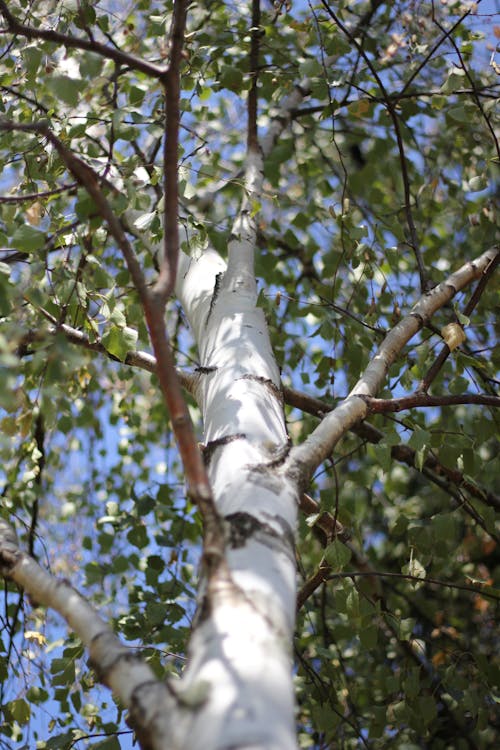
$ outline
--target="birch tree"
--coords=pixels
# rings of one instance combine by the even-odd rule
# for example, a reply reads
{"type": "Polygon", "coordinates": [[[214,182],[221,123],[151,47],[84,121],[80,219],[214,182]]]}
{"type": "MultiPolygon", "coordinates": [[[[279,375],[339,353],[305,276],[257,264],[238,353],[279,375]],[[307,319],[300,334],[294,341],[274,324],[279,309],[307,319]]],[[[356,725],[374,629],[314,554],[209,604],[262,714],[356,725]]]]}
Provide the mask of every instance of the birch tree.
{"type": "Polygon", "coordinates": [[[0,660],[3,746],[127,748],[136,742],[145,750],[340,748],[488,748],[495,742],[494,581],[498,536],[498,364],[493,279],[498,260],[495,169],[500,158],[494,115],[498,71],[489,3],[300,3],[76,2],[0,3],[2,24],[0,262],[2,479],[0,566],[5,583],[0,660]]]}

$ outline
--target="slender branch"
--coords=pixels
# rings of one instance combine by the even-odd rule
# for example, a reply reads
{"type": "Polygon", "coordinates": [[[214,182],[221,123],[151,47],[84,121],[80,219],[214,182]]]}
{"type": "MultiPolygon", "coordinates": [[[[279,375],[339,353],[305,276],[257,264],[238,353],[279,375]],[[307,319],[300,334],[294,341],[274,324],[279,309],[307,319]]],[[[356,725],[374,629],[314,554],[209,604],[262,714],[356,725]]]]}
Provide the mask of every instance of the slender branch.
{"type": "Polygon", "coordinates": [[[54,609],[62,616],[88,649],[91,661],[100,681],[111,689],[130,712],[130,719],[138,734],[143,748],[161,748],[158,738],[152,736],[154,730],[167,734],[169,711],[173,700],[165,684],[157,681],[149,666],[138,657],[131,658],[130,652],[86,600],[66,580],[58,580],[41,567],[35,560],[20,549],[14,529],[0,516],[0,575],[18,585],[38,604],[54,609]],[[146,698],[153,703],[161,719],[157,718],[153,731],[148,713],[140,710],[138,704],[146,698]]]}
{"type": "MultiPolygon", "coordinates": [[[[156,373],[157,367],[155,356],[143,351],[128,351],[123,360],[121,360],[106,349],[99,338],[92,342],[87,335],[75,328],[65,323],[61,323],[47,311],[38,308],[47,319],[53,324],[45,330],[36,331],[32,330],[26,333],[20,340],[17,351],[18,356],[26,356],[31,353],[29,348],[32,343],[45,341],[47,335],[52,336],[62,333],[69,342],[88,350],[102,354],[114,361],[152,373],[156,373]]],[[[189,392],[193,392],[195,382],[197,378],[196,374],[185,373],[177,369],[177,376],[183,388],[189,392]]]]}
{"type": "Polygon", "coordinates": [[[404,145],[399,120],[394,103],[388,93],[383,82],[371,60],[364,49],[355,36],[330,7],[326,0],[322,0],[323,5],[332,19],[363,58],[379,87],[388,112],[393,124],[399,155],[404,192],[404,207],[409,233],[410,244],[416,260],[420,281],[421,292],[425,292],[429,287],[426,271],[419,246],[418,238],[411,205],[411,199],[410,182],[404,145]]]}
{"type": "Polygon", "coordinates": [[[330,578],[332,571],[332,567],[326,560],[322,559],[317,569],[306,581],[297,593],[297,597],[296,606],[298,611],[303,607],[305,603],[312,595],[324,582],[330,578]]]}
{"type": "Polygon", "coordinates": [[[355,572],[341,572],[330,575],[330,581],[339,578],[351,578],[367,576],[371,575],[383,578],[395,578],[414,581],[420,584],[426,584],[439,586],[468,592],[480,595],[497,601],[500,600],[500,592],[489,591],[473,586],[468,586],[464,584],[458,584],[440,580],[429,577],[422,578],[408,574],[389,572],[380,572],[376,571],[364,572],[355,572]]]}
{"type": "Polygon", "coordinates": [[[73,183],[61,186],[61,187],[35,193],[25,194],[14,196],[0,196],[0,204],[14,204],[38,200],[41,198],[51,197],[61,193],[73,190],[76,187],[77,183],[73,183]]]}
{"type": "Polygon", "coordinates": [[[399,94],[399,99],[403,96],[413,81],[417,78],[421,71],[427,64],[437,50],[444,42],[462,23],[471,13],[474,6],[477,6],[483,0],[477,0],[477,2],[472,6],[461,16],[457,20],[448,31],[443,30],[444,32],[442,37],[432,46],[427,54],[422,61],[413,72],[407,81],[399,94]]]}
{"type": "MultiPolygon", "coordinates": [[[[496,494],[486,490],[478,486],[457,469],[451,469],[440,462],[433,453],[428,453],[425,458],[422,468],[422,472],[427,478],[449,494],[450,490],[449,483],[455,484],[458,488],[462,488],[474,497],[498,511],[500,511],[500,497],[496,494]],[[446,483],[442,481],[442,477],[446,478],[446,483]]],[[[408,446],[402,444],[391,447],[391,457],[413,468],[416,466],[416,451],[408,446]]]]}
{"type": "Polygon", "coordinates": [[[368,407],[369,412],[374,413],[398,412],[404,410],[419,407],[438,407],[451,405],[468,404],[484,405],[500,407],[500,397],[486,394],[467,394],[440,396],[431,396],[425,393],[417,393],[409,396],[393,399],[384,399],[361,395],[368,407]]]}
{"type": "Polygon", "coordinates": [[[134,55],[106,45],[94,40],[78,38],[49,29],[37,28],[23,24],[11,13],[5,0],[0,0],[0,11],[7,24],[7,30],[12,33],[30,39],[41,39],[64,47],[85,50],[94,53],[152,77],[164,81],[168,69],[145,60],[134,55]]]}
{"type": "Polygon", "coordinates": [[[138,260],[118,218],[113,210],[100,186],[98,177],[94,170],[73,154],[49,128],[45,122],[25,124],[0,121],[0,130],[34,132],[46,137],[58,152],[66,166],[76,179],[89,193],[123,255],[142,304],[157,364],[157,374],[162,393],[170,414],[172,425],[185,471],[189,494],[197,505],[204,522],[205,533],[204,542],[204,560],[209,578],[219,569],[224,576],[224,534],[221,520],[215,507],[205,465],[200,451],[187,405],[183,397],[164,323],[165,300],[160,299],[148,287],[138,260]]]}
{"type": "MultiPolygon", "coordinates": [[[[500,253],[498,253],[492,259],[490,264],[485,268],[481,277],[463,312],[465,316],[469,317],[478,303],[484,291],[487,284],[500,261],[500,253]]],[[[417,393],[421,392],[426,393],[448,357],[451,351],[447,343],[445,343],[427,373],[417,387],[417,393]]]]}
{"type": "Polygon", "coordinates": [[[178,215],[179,198],[178,185],[178,166],[180,107],[180,71],[188,2],[184,0],[175,0],[171,31],[171,50],[169,67],[165,79],[165,123],[163,153],[164,183],[164,220],[163,257],[160,267],[160,273],[153,290],[159,298],[166,300],[173,290],[175,285],[178,262],[179,246],[178,215]]]}
{"type": "MultiPolygon", "coordinates": [[[[500,511],[500,497],[494,493],[477,486],[461,472],[456,469],[451,469],[442,464],[433,453],[428,453],[424,460],[423,469],[431,470],[427,475],[430,480],[434,481],[435,474],[445,477],[447,481],[452,483],[461,488],[484,503],[500,511]]],[[[283,396],[286,403],[307,413],[322,418],[334,409],[333,405],[290,388],[283,386],[283,396]]],[[[350,431],[369,443],[377,444],[384,440],[384,433],[367,422],[361,422],[350,427],[350,431]]],[[[406,464],[412,468],[416,467],[416,451],[407,445],[399,444],[391,447],[391,458],[406,464]]],[[[304,512],[310,514],[317,511],[300,506],[304,512]]]]}
{"type": "Polygon", "coordinates": [[[455,294],[483,274],[485,270],[500,252],[499,248],[491,248],[473,262],[468,262],[446,280],[422,297],[407,316],[402,319],[387,335],[361,377],[346,399],[325,417],[303,444],[292,449],[287,462],[290,470],[299,476],[305,487],[317,466],[329,456],[339,439],[355,424],[366,417],[369,408],[361,396],[375,396],[385,380],[389,368],[399,355],[405,345],[430,319],[433,314],[451,300],[455,294]]]}
{"type": "Polygon", "coordinates": [[[393,578],[412,581],[421,585],[435,585],[441,587],[464,591],[497,601],[500,601],[500,593],[462,584],[457,584],[428,577],[422,578],[413,575],[393,572],[381,572],[370,569],[370,571],[355,571],[331,573],[331,566],[326,563],[321,563],[317,570],[306,582],[297,594],[297,609],[300,609],[306,601],[322,583],[339,579],[348,578],[352,579],[363,577],[393,578]]]}
{"type": "Polygon", "coordinates": [[[426,477],[447,494],[453,498],[456,509],[461,509],[475,521],[483,530],[487,534],[498,544],[500,540],[499,536],[488,525],[481,515],[468,500],[464,497],[460,491],[454,491],[445,480],[431,472],[427,467],[423,467],[422,472],[426,477]]]}
{"type": "Polygon", "coordinates": [[[259,148],[257,123],[258,107],[258,81],[259,59],[259,42],[261,33],[260,24],[261,13],[260,10],[260,0],[252,0],[252,16],[250,34],[251,34],[250,67],[251,85],[248,96],[248,116],[247,139],[247,146],[249,150],[256,150],[259,148]]]}

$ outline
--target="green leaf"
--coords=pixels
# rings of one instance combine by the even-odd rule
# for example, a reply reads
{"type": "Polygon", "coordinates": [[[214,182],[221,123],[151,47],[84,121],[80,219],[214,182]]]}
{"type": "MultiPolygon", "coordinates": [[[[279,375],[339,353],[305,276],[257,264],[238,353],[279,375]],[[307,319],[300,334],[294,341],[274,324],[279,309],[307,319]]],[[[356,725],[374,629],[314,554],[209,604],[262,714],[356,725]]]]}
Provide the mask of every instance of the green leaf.
{"type": "Polygon", "coordinates": [[[138,337],[137,331],[129,327],[123,327],[111,326],[103,336],[101,341],[106,350],[115,356],[121,361],[124,361],[128,352],[134,350],[138,337]]]}
{"type": "Polygon", "coordinates": [[[11,701],[8,705],[8,710],[14,720],[18,722],[21,725],[27,724],[29,722],[31,715],[31,710],[29,704],[23,699],[16,699],[18,700],[11,701]]]}
{"type": "Polygon", "coordinates": [[[74,79],[64,75],[56,76],[58,75],[47,77],[46,85],[56,98],[71,106],[75,106],[78,102],[80,92],[83,90],[83,82],[79,79],[74,79]]]}
{"type": "Polygon", "coordinates": [[[219,80],[221,86],[235,92],[239,92],[241,90],[243,83],[243,75],[240,69],[232,65],[223,65],[221,69],[219,80]]]}
{"type": "Polygon", "coordinates": [[[326,560],[331,567],[333,572],[340,572],[351,559],[351,552],[349,548],[339,540],[337,538],[327,546],[324,552],[324,556],[326,560]]]}
{"type": "Polygon", "coordinates": [[[146,529],[142,524],[138,524],[128,532],[127,537],[128,541],[133,545],[141,549],[145,548],[149,542],[149,537],[146,529]]]}
{"type": "Polygon", "coordinates": [[[46,235],[28,224],[24,224],[16,229],[12,236],[11,243],[17,250],[28,253],[37,251],[46,246],[46,235]]]}

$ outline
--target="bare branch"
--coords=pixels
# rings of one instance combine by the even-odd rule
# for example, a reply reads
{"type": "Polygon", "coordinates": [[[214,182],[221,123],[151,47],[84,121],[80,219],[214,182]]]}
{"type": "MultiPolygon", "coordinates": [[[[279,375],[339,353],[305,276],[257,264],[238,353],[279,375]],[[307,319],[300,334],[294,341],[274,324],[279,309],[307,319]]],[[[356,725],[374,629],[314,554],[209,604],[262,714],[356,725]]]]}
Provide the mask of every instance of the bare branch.
{"type": "Polygon", "coordinates": [[[409,396],[393,399],[384,399],[361,395],[368,407],[369,412],[374,413],[379,413],[398,412],[403,410],[421,407],[437,407],[462,404],[481,405],[500,407],[500,397],[487,394],[465,394],[441,396],[431,396],[425,393],[417,393],[409,396]]]}
{"type": "MultiPolygon", "coordinates": [[[[484,271],[470,299],[464,309],[463,314],[468,317],[470,316],[480,299],[485,289],[487,284],[500,261],[500,253],[498,253],[484,271]]],[[[420,392],[426,393],[434,380],[438,374],[451,351],[447,343],[445,343],[427,373],[417,387],[417,393],[420,392]]]]}
{"type": "Polygon", "coordinates": [[[178,165],[180,106],[180,69],[188,3],[184,0],[175,0],[171,32],[171,52],[169,68],[165,78],[165,123],[163,156],[164,178],[164,250],[158,279],[153,289],[154,294],[165,301],[175,288],[179,249],[178,214],[179,197],[178,190],[178,165]]]}
{"type": "Polygon", "coordinates": [[[490,264],[500,252],[499,248],[491,248],[473,262],[468,262],[445,281],[423,296],[407,316],[400,321],[387,335],[362,376],[345,400],[326,416],[303,444],[292,449],[288,461],[289,470],[297,472],[303,487],[307,486],[310,477],[317,466],[328,457],[339,439],[355,424],[366,417],[369,411],[364,396],[375,396],[385,380],[389,368],[399,355],[405,345],[430,319],[435,312],[452,299],[455,294],[483,274],[490,264]]]}
{"type": "MultiPolygon", "coordinates": [[[[17,352],[19,356],[27,356],[30,352],[29,347],[32,343],[45,341],[47,335],[54,336],[61,332],[69,342],[88,350],[102,354],[114,361],[152,373],[156,373],[156,358],[145,351],[128,351],[123,360],[121,360],[107,350],[101,342],[99,338],[94,341],[90,341],[89,336],[65,323],[59,323],[48,311],[40,310],[49,321],[53,324],[45,330],[36,331],[30,330],[20,339],[17,352]]],[[[193,392],[195,382],[197,378],[196,374],[185,373],[177,369],[177,376],[183,388],[189,392],[193,392]]]]}
{"type": "Polygon", "coordinates": [[[183,397],[165,327],[164,317],[165,301],[155,295],[147,285],[142,270],[120,221],[113,210],[100,186],[98,176],[94,170],[73,154],[49,128],[46,122],[23,124],[0,121],[0,130],[34,132],[44,136],[55,147],[68,169],[94,200],[99,213],[106,222],[111,233],[123,255],[142,304],[157,364],[157,373],[161,390],[170,414],[173,429],[186,474],[189,495],[197,505],[205,525],[204,550],[204,560],[209,575],[224,566],[224,534],[221,520],[215,507],[205,465],[200,451],[187,405],[183,397]]]}
{"type": "Polygon", "coordinates": [[[417,77],[435,53],[444,42],[462,23],[473,11],[474,5],[477,6],[482,0],[478,0],[475,4],[470,6],[468,10],[461,15],[448,31],[443,30],[443,35],[430,49],[422,61],[413,72],[405,84],[399,95],[400,98],[405,94],[412,83],[417,77]]]}
{"type": "Polygon", "coordinates": [[[13,34],[23,36],[29,39],[40,39],[69,48],[81,49],[94,53],[152,77],[163,81],[167,73],[167,69],[116,48],[110,47],[95,40],[78,38],[49,29],[37,28],[23,24],[11,13],[5,0],[0,0],[0,11],[7,23],[7,30],[13,34]]]}
{"type": "Polygon", "coordinates": [[[419,245],[416,227],[413,216],[409,174],[408,175],[407,160],[399,120],[396,110],[395,104],[389,95],[382,80],[377,71],[372,61],[356,37],[330,7],[326,0],[322,0],[323,5],[334,22],[360,54],[374,77],[381,91],[386,108],[393,124],[399,155],[404,192],[404,207],[409,233],[409,243],[416,259],[420,282],[421,292],[429,290],[429,282],[419,245]]]}
{"type": "MultiPolygon", "coordinates": [[[[451,469],[440,462],[433,453],[428,453],[425,457],[422,470],[430,480],[434,481],[434,476],[445,477],[446,480],[465,490],[471,495],[500,512],[500,500],[499,496],[478,486],[457,469],[451,469]]],[[[334,410],[334,406],[321,400],[284,386],[283,393],[285,403],[322,419],[329,412],[334,410]]],[[[369,423],[365,421],[352,426],[350,431],[369,443],[377,444],[384,440],[384,433],[369,423]]],[[[407,445],[400,444],[391,446],[391,458],[406,464],[412,468],[416,468],[416,451],[407,445]]],[[[301,509],[306,513],[310,514],[318,511],[301,505],[301,509]]]]}
{"type": "Polygon", "coordinates": [[[342,572],[332,574],[328,579],[333,580],[340,578],[353,578],[367,576],[377,576],[383,578],[394,578],[413,581],[423,585],[434,585],[447,588],[465,591],[498,601],[500,598],[500,593],[477,586],[471,586],[463,584],[457,584],[428,577],[422,578],[409,574],[390,572],[379,572],[374,570],[369,572],[342,572]]]}
{"type": "Polygon", "coordinates": [[[0,196],[0,204],[14,204],[38,200],[41,198],[51,197],[72,190],[76,187],[77,183],[73,183],[61,186],[61,187],[35,193],[23,194],[15,196],[0,196]]]}
{"type": "Polygon", "coordinates": [[[260,0],[252,0],[252,16],[250,33],[251,37],[250,66],[251,86],[248,95],[248,116],[247,139],[247,146],[249,150],[259,150],[257,122],[258,108],[258,80],[259,58],[259,41],[261,33],[260,26],[260,0]]]}

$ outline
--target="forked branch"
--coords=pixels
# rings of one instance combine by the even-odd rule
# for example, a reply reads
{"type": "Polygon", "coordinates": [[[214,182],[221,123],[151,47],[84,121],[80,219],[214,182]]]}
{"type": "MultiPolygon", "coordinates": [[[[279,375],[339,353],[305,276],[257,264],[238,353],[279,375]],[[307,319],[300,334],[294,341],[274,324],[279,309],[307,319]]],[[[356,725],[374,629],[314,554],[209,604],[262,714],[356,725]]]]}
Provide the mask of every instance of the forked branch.
{"type": "Polygon", "coordinates": [[[340,438],[354,425],[365,418],[370,410],[365,397],[374,397],[385,381],[389,368],[400,354],[406,344],[431,318],[433,314],[453,298],[456,293],[484,274],[500,252],[500,248],[491,248],[474,261],[467,263],[454,273],[445,281],[423,296],[406,317],[401,320],[387,335],[361,377],[346,399],[325,417],[303,444],[292,449],[288,461],[289,470],[298,475],[304,489],[313,472],[329,455],[340,438]]]}
{"type": "Polygon", "coordinates": [[[131,69],[136,70],[156,79],[163,80],[167,72],[166,68],[155,64],[134,55],[104,44],[94,39],[87,39],[76,37],[45,28],[37,28],[22,23],[11,13],[5,0],[0,0],[0,11],[6,22],[8,31],[15,35],[23,36],[28,39],[40,39],[67,48],[79,49],[91,52],[131,69]]]}
{"type": "Polygon", "coordinates": [[[62,616],[88,649],[91,663],[102,683],[108,686],[130,712],[130,720],[136,731],[143,748],[162,748],[162,739],[168,735],[169,705],[173,708],[173,699],[165,684],[157,680],[149,667],[142,659],[135,657],[84,598],[67,581],[57,579],[41,567],[35,560],[20,549],[14,529],[0,516],[0,574],[7,580],[11,580],[25,591],[36,604],[52,608],[62,616]],[[157,722],[151,724],[149,710],[157,714],[157,722]],[[148,712],[141,710],[141,705],[150,703],[148,712]]]}

